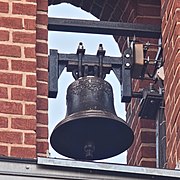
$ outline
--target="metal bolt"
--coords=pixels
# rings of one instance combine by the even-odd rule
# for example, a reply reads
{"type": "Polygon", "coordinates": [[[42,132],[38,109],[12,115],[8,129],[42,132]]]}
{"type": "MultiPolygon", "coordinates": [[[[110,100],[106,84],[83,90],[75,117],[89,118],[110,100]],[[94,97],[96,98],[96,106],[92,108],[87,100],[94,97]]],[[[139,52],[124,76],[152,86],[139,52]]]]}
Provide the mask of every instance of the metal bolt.
{"type": "Polygon", "coordinates": [[[30,169],[30,167],[28,166],[24,167],[27,169],[30,169]]]}
{"type": "Polygon", "coordinates": [[[127,62],[125,65],[126,67],[130,67],[131,65],[131,64],[127,62]]]}
{"type": "Polygon", "coordinates": [[[95,150],[95,146],[94,143],[90,142],[88,142],[84,147],[85,155],[86,159],[92,159],[93,158],[93,154],[95,150]]]}
{"type": "Polygon", "coordinates": [[[83,44],[84,43],[80,42],[78,48],[79,49],[83,49],[84,47],[83,48],[83,44]]]}
{"type": "Polygon", "coordinates": [[[126,54],[125,57],[128,58],[130,57],[130,54],[126,54]]]}
{"type": "Polygon", "coordinates": [[[99,44],[99,46],[98,50],[103,50],[103,45],[101,44],[99,44]]]}

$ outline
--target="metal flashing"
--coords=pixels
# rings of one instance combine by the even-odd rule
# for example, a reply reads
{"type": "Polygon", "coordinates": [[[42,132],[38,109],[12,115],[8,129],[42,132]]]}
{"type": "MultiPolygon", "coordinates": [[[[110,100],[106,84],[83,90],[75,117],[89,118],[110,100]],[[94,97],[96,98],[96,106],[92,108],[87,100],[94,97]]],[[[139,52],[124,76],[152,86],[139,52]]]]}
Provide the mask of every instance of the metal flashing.
{"type": "Polygon", "coordinates": [[[58,166],[58,167],[73,168],[84,169],[109,172],[130,174],[135,176],[136,175],[143,176],[141,177],[146,176],[153,177],[155,180],[156,178],[154,177],[164,178],[170,178],[179,179],[180,177],[180,171],[165,169],[151,168],[134,166],[122,165],[124,164],[106,163],[94,162],[86,161],[80,161],[68,159],[64,159],[46,158],[38,158],[37,164],[38,163],[39,165],[58,166]]]}
{"type": "Polygon", "coordinates": [[[150,179],[157,180],[176,180],[180,179],[180,171],[176,170],[170,170],[150,168],[138,167],[119,164],[105,163],[95,162],[81,161],[77,161],[68,159],[64,159],[46,158],[39,157],[36,163],[36,160],[27,160],[7,158],[0,158],[0,179],[3,180],[15,180],[13,179],[20,180],[53,180],[57,179],[70,180],[125,180],[152,180],[150,179]]]}

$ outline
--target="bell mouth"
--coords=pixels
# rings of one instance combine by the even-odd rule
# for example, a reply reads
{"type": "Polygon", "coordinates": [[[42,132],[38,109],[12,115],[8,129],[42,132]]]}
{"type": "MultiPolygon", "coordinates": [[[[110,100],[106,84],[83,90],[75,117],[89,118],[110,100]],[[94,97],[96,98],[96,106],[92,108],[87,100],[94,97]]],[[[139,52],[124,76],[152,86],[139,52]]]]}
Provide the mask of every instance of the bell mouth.
{"type": "Polygon", "coordinates": [[[110,112],[99,110],[85,110],[87,111],[82,111],[69,115],[56,126],[50,138],[50,141],[53,148],[59,153],[70,158],[81,160],[97,160],[109,158],[117,155],[123,152],[129,148],[133,142],[134,137],[133,132],[126,122],[120,118],[110,112]],[[91,154],[87,157],[87,153],[91,154]],[[88,149],[88,152],[85,150],[88,149]]]}

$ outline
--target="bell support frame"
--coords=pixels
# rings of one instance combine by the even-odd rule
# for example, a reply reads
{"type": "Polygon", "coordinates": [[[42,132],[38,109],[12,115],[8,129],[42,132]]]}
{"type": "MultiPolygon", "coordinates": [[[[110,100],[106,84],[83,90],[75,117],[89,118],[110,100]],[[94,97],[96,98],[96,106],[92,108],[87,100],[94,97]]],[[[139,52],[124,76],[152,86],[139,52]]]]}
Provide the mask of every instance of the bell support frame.
{"type": "MultiPolygon", "coordinates": [[[[132,79],[131,74],[131,70],[133,62],[132,56],[132,52],[130,48],[128,48],[121,57],[115,57],[105,56],[101,57],[101,53],[100,55],[88,55],[83,55],[82,60],[82,68],[84,69],[88,67],[89,71],[85,76],[88,75],[92,75],[97,76],[95,75],[99,73],[93,72],[91,72],[92,68],[97,67],[98,67],[98,72],[101,68],[104,74],[104,75],[109,74],[112,69],[121,84],[122,90],[122,102],[130,102],[132,95],[131,81],[132,79]],[[102,58],[103,63],[100,63],[100,58],[102,58]]],[[[56,98],[58,91],[58,79],[60,76],[65,67],[67,67],[67,71],[73,73],[74,75],[74,71],[78,71],[79,61],[78,54],[61,54],[56,50],[50,50],[49,61],[49,97],[52,98],[56,98]]]]}
{"type": "MultiPolygon", "coordinates": [[[[80,77],[91,75],[100,77],[104,79],[106,75],[110,73],[111,69],[114,72],[121,85],[121,102],[129,103],[131,100],[131,98],[141,98],[145,103],[146,99],[143,95],[143,91],[137,92],[132,92],[132,79],[150,80],[155,81],[155,75],[158,69],[163,66],[163,60],[157,58],[162,54],[162,50],[160,38],[161,30],[160,26],[148,25],[132,23],[123,23],[115,22],[97,21],[81,20],[73,19],[53,18],[49,17],[48,29],[51,31],[60,31],[73,32],[84,33],[103,34],[107,34],[123,36],[128,37],[138,37],[159,39],[159,45],[150,44],[149,42],[141,45],[136,45],[136,41],[132,41],[132,46],[130,46],[123,52],[121,57],[113,57],[105,56],[105,52],[100,46],[96,55],[86,55],[85,50],[82,44],[79,45],[76,54],[62,54],[55,50],[50,50],[49,61],[49,98],[56,98],[58,91],[58,79],[65,67],[66,67],[68,72],[72,72],[73,77],[76,79],[80,77]],[[152,46],[158,47],[157,55],[155,59],[146,59],[145,56],[147,49],[152,46]],[[147,69],[148,65],[154,66],[154,70],[153,74],[148,74],[147,69]]],[[[159,102],[163,99],[163,93],[156,92],[158,93],[153,94],[153,102],[157,95],[159,97],[158,102],[159,102]]],[[[148,112],[147,111],[143,111],[142,117],[152,118],[147,116],[148,112]]],[[[157,109],[159,105],[157,102],[158,106],[153,108],[157,109]]]]}

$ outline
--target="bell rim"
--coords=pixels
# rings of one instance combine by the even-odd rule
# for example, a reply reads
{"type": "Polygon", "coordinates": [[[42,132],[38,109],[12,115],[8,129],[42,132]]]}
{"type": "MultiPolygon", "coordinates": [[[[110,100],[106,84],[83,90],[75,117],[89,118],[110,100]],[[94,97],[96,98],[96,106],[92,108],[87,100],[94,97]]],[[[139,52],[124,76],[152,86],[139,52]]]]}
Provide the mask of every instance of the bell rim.
{"type": "Polygon", "coordinates": [[[96,117],[109,119],[112,121],[119,122],[130,134],[128,134],[130,138],[129,137],[129,141],[126,145],[124,150],[117,152],[114,154],[109,155],[105,157],[92,159],[93,160],[99,160],[109,158],[117,155],[120,154],[126,150],[132,145],[134,138],[134,133],[127,123],[121,118],[110,112],[99,110],[85,110],[87,111],[83,111],[76,113],[74,113],[68,116],[67,116],[61,121],[57,124],[52,133],[50,139],[51,144],[55,151],[64,156],[75,159],[84,160],[86,159],[81,158],[77,158],[73,156],[70,156],[65,153],[64,153],[57,148],[56,149],[56,145],[52,142],[54,141],[53,136],[55,131],[61,126],[69,122],[79,119],[88,118],[86,117],[91,118],[96,117]]]}

